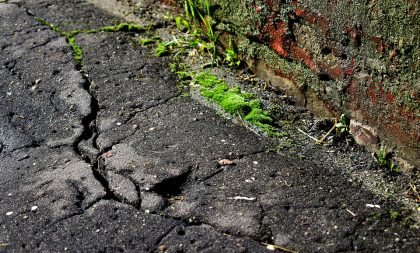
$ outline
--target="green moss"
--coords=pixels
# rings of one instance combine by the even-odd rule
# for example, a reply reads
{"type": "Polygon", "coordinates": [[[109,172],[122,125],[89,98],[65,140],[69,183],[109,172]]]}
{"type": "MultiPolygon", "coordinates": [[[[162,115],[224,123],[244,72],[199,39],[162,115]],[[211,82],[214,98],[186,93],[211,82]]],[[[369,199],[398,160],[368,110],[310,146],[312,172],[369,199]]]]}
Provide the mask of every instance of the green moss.
{"type": "Polygon", "coordinates": [[[223,84],[227,84],[225,82],[219,79],[214,75],[212,75],[206,72],[202,72],[195,77],[197,82],[202,86],[206,88],[213,88],[217,86],[219,86],[223,84]]]}
{"type": "Polygon", "coordinates": [[[66,39],[68,39],[68,42],[72,49],[74,53],[74,59],[79,66],[82,66],[83,64],[83,50],[80,46],[76,44],[75,39],[74,37],[70,37],[66,39]]]}
{"type": "Polygon", "coordinates": [[[166,42],[162,42],[158,44],[155,50],[155,55],[161,57],[159,56],[164,56],[169,54],[170,52],[169,48],[170,44],[171,43],[166,42]]]}
{"type": "Polygon", "coordinates": [[[126,32],[141,32],[152,29],[150,27],[146,27],[136,24],[123,22],[118,24],[114,26],[107,26],[96,29],[77,30],[67,31],[62,31],[55,25],[51,23],[46,20],[36,17],[35,20],[41,24],[47,26],[52,30],[62,36],[66,37],[67,40],[74,53],[74,59],[79,66],[83,66],[83,48],[76,44],[75,37],[76,35],[82,33],[86,33],[109,32],[119,32],[117,31],[126,32]]]}
{"type": "Polygon", "coordinates": [[[390,213],[390,217],[394,220],[401,220],[402,218],[402,216],[400,212],[398,211],[391,210],[390,213]]]}
{"type": "Polygon", "coordinates": [[[126,23],[124,22],[114,26],[107,26],[97,29],[97,31],[110,32],[116,32],[120,31],[125,32],[143,32],[147,30],[149,30],[143,26],[137,24],[131,23],[126,23]]]}
{"type": "Polygon", "coordinates": [[[61,30],[56,26],[52,24],[46,20],[42,19],[38,17],[35,17],[35,20],[39,23],[43,25],[47,26],[52,30],[57,33],[62,34],[61,30]]]}
{"type": "Polygon", "coordinates": [[[66,37],[67,40],[74,53],[74,59],[79,66],[83,66],[83,52],[82,48],[78,45],[76,44],[74,36],[81,32],[80,30],[77,30],[66,32],[61,31],[58,27],[52,24],[46,20],[44,20],[36,16],[35,20],[41,24],[47,26],[52,30],[62,36],[66,37]]]}
{"type": "Polygon", "coordinates": [[[245,116],[244,120],[248,121],[255,124],[260,123],[266,124],[270,124],[274,121],[272,119],[266,111],[264,111],[256,106],[252,108],[251,112],[247,115],[245,116]]]}
{"type": "Polygon", "coordinates": [[[204,88],[201,90],[201,94],[205,97],[217,103],[221,106],[223,110],[230,114],[235,114],[237,113],[241,115],[247,115],[252,109],[250,103],[243,97],[239,94],[237,94],[229,89],[228,85],[221,85],[212,89],[208,89],[204,88]]]}
{"type": "Polygon", "coordinates": [[[158,36],[153,36],[155,37],[147,38],[149,37],[143,38],[144,37],[139,38],[138,42],[142,45],[148,46],[146,45],[152,45],[157,43],[161,41],[161,38],[158,36]]]}
{"type": "MultiPolygon", "coordinates": [[[[294,150],[297,148],[297,144],[291,139],[289,138],[283,138],[279,144],[273,149],[273,151],[278,152],[282,152],[286,150],[294,150]]],[[[298,158],[303,159],[306,157],[302,156],[304,157],[300,157],[298,158]]]]}
{"type": "Polygon", "coordinates": [[[226,82],[207,72],[201,72],[195,76],[195,81],[200,87],[200,94],[207,99],[220,105],[221,108],[226,112],[232,115],[238,115],[241,119],[255,126],[268,135],[274,137],[281,137],[287,135],[282,132],[278,132],[274,126],[274,122],[267,111],[264,110],[260,101],[251,93],[242,92],[239,86],[230,87],[226,82]]]}

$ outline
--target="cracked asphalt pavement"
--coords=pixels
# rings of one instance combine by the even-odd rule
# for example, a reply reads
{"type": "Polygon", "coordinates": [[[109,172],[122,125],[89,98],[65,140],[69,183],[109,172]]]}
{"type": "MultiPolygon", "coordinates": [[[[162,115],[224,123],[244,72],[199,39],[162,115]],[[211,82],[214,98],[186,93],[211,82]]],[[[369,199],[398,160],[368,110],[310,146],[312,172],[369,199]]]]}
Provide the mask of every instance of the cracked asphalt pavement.
{"type": "Polygon", "coordinates": [[[73,51],[66,38],[36,21],[36,17],[46,20],[64,31],[96,28],[114,24],[117,18],[84,1],[50,0],[12,0],[0,2],[0,252],[261,252],[282,251],[280,247],[267,247],[266,243],[301,252],[419,252],[419,234],[386,216],[395,204],[375,196],[330,167],[272,152],[269,141],[236,124],[189,97],[182,96],[177,86],[177,78],[169,71],[167,58],[156,58],[144,47],[137,45],[130,33],[119,32],[81,33],[75,36],[75,41],[84,51],[84,63],[81,67],[73,60],[73,51]],[[233,160],[235,164],[219,165],[221,159],[233,160]],[[366,207],[367,203],[374,203],[382,208],[366,207]]]}

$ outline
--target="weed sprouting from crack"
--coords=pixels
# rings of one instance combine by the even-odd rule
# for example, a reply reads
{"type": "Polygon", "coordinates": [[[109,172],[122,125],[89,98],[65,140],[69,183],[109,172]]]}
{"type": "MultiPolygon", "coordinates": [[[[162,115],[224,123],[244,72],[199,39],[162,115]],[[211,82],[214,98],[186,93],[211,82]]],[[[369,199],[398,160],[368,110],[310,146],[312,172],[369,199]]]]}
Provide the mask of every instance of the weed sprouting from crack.
{"type": "Polygon", "coordinates": [[[392,173],[396,173],[396,174],[400,173],[400,170],[397,164],[396,165],[392,159],[392,152],[387,151],[387,150],[385,147],[381,147],[381,148],[377,153],[375,157],[376,160],[379,166],[389,169],[390,172],[392,173]]]}

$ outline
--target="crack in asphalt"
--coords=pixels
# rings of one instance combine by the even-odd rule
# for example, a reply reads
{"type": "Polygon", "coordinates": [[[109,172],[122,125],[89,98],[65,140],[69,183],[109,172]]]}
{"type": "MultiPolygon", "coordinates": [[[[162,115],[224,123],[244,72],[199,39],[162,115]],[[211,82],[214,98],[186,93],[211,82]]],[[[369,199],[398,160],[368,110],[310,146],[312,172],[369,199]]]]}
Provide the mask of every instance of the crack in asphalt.
{"type": "MultiPolygon", "coordinates": [[[[140,210],[141,206],[141,194],[140,185],[131,177],[125,177],[133,183],[134,186],[135,184],[135,188],[137,195],[138,199],[139,199],[138,203],[134,204],[130,204],[135,208],[140,210]]],[[[125,203],[129,204],[128,201],[125,201],[125,203]]]]}
{"type": "MultiPolygon", "coordinates": [[[[255,238],[247,236],[243,236],[236,234],[231,234],[218,227],[208,223],[204,222],[198,218],[196,217],[192,217],[188,219],[187,218],[183,218],[173,217],[168,215],[164,215],[165,218],[168,218],[181,223],[182,224],[175,225],[169,232],[164,235],[160,239],[156,245],[158,247],[159,247],[162,241],[172,232],[179,227],[194,227],[203,225],[207,226],[211,228],[217,233],[220,235],[227,236],[227,237],[232,236],[252,241],[256,243],[264,245],[265,244],[274,244],[273,240],[271,237],[271,228],[267,235],[264,237],[259,238],[255,238]]],[[[156,252],[157,247],[154,251],[156,252]]]]}
{"type": "MultiPolygon", "coordinates": [[[[98,101],[89,88],[92,84],[87,74],[82,72],[79,65],[77,68],[82,74],[85,81],[83,87],[89,94],[91,99],[90,103],[91,111],[88,115],[82,118],[81,124],[83,128],[83,132],[73,143],[73,150],[78,155],[86,162],[92,165],[92,171],[95,178],[102,186],[106,193],[104,197],[97,198],[85,207],[83,207],[84,195],[82,190],[74,183],[71,184],[76,192],[77,203],[75,203],[78,211],[61,218],[49,224],[50,227],[63,221],[83,214],[90,208],[102,200],[110,200],[130,205],[137,209],[141,208],[141,191],[138,182],[129,177],[127,177],[136,187],[136,191],[139,198],[139,203],[132,204],[116,196],[109,187],[109,183],[106,176],[105,168],[103,162],[103,158],[97,155],[93,161],[89,159],[87,154],[79,148],[79,144],[83,141],[93,138],[93,147],[98,149],[96,140],[99,134],[96,124],[97,117],[100,110],[98,101]]],[[[184,173],[178,176],[169,178],[155,185],[150,191],[158,194],[164,198],[167,204],[170,198],[182,194],[183,190],[182,188],[188,181],[193,169],[192,167],[184,173]]],[[[154,104],[140,110],[136,110],[126,122],[129,123],[140,113],[162,106],[183,95],[180,90],[176,94],[154,104]]],[[[203,222],[197,218],[191,217],[183,219],[178,219],[168,216],[167,218],[178,221],[181,221],[183,226],[187,227],[205,224],[217,231],[221,231],[217,227],[203,222]]],[[[158,250],[158,247],[164,239],[180,225],[175,224],[164,234],[158,238],[154,251],[158,250]]],[[[266,150],[260,150],[249,153],[236,155],[233,159],[241,159],[253,155],[266,152],[266,150]]],[[[222,168],[199,182],[205,181],[224,171],[224,169],[222,168]]],[[[138,133],[137,129],[135,132],[124,138],[117,142],[121,143],[128,138],[138,133]]],[[[51,94],[49,98],[50,103],[55,107],[51,97],[55,94],[51,94]]],[[[48,44],[50,40],[42,44],[32,48],[48,44]]]]}
{"type": "MultiPolygon", "coordinates": [[[[28,145],[13,149],[7,151],[7,153],[17,152],[23,150],[27,149],[28,148],[35,148],[40,147],[40,144],[35,142],[36,141],[33,141],[34,143],[28,145]]],[[[3,148],[0,144],[0,154],[3,152],[3,148]]],[[[0,142],[1,145],[2,143],[0,142]]]]}
{"type": "Polygon", "coordinates": [[[176,196],[179,196],[182,192],[182,188],[188,181],[189,177],[191,174],[193,170],[193,166],[189,166],[188,170],[181,174],[177,176],[171,177],[155,185],[151,190],[152,191],[158,194],[166,199],[176,196]]]}
{"type": "MultiPolygon", "coordinates": [[[[126,121],[124,123],[128,124],[138,115],[136,114],[147,112],[147,111],[164,105],[168,103],[172,100],[178,98],[182,96],[182,95],[179,91],[179,93],[164,99],[160,101],[155,104],[150,105],[142,109],[138,110],[134,110],[134,111],[130,113],[130,115],[126,121]]],[[[120,141],[120,142],[124,140],[130,136],[128,136],[121,140],[120,141]]],[[[135,134],[138,130],[136,130],[133,134],[129,135],[131,136],[135,134]]]]}
{"type": "Polygon", "coordinates": [[[247,153],[241,154],[240,154],[235,158],[233,159],[241,159],[248,158],[248,157],[260,154],[263,154],[269,152],[270,149],[269,148],[267,149],[263,149],[247,153]]]}
{"type": "Polygon", "coordinates": [[[197,181],[198,183],[202,183],[220,174],[226,170],[224,167],[219,167],[221,168],[212,173],[204,177],[204,178],[197,181]]]}
{"type": "MultiPolygon", "coordinates": [[[[89,209],[93,205],[101,200],[114,200],[121,203],[125,203],[122,201],[113,194],[109,187],[108,181],[107,181],[105,176],[101,173],[100,169],[101,163],[100,159],[98,159],[99,155],[96,155],[95,159],[93,160],[90,159],[88,154],[85,154],[85,152],[79,148],[79,144],[83,141],[93,138],[93,148],[98,149],[96,141],[98,134],[96,123],[98,112],[100,111],[98,102],[96,98],[92,93],[90,89],[92,83],[89,78],[87,74],[81,71],[81,65],[76,65],[76,69],[80,72],[84,80],[83,85],[83,89],[89,94],[90,98],[90,106],[91,110],[89,114],[82,118],[81,125],[83,128],[82,134],[73,142],[73,151],[83,160],[91,165],[93,175],[98,182],[99,182],[106,192],[105,196],[97,199],[90,204],[79,212],[68,216],[56,221],[58,222],[70,218],[74,216],[83,214],[85,210],[89,209]]],[[[83,192],[76,186],[78,192],[77,196],[82,196],[81,201],[83,201],[83,192]]],[[[51,94],[49,98],[50,103],[53,105],[54,109],[56,109],[51,97],[55,94],[51,94]]],[[[28,10],[25,11],[31,16],[36,16],[28,10]]],[[[80,208],[81,207],[76,202],[76,206],[80,208]]],[[[50,39],[44,45],[49,43],[50,39]]],[[[68,41],[66,43],[70,45],[68,41]]]]}
{"type": "MultiPolygon", "coordinates": [[[[92,147],[97,148],[96,144],[96,140],[98,133],[96,126],[96,122],[98,113],[100,111],[98,102],[89,89],[91,83],[89,79],[85,74],[81,73],[83,77],[85,82],[83,84],[83,89],[87,91],[91,98],[90,105],[91,109],[90,114],[83,118],[81,124],[84,128],[81,135],[73,144],[74,151],[79,155],[83,157],[89,157],[87,156],[83,156],[83,151],[78,147],[81,141],[88,140],[93,137],[94,138],[93,142],[94,146],[92,147]]],[[[92,164],[92,161],[86,161],[91,164],[92,164]]]]}
{"type": "Polygon", "coordinates": [[[49,43],[54,39],[56,38],[48,37],[47,40],[39,44],[35,45],[30,48],[31,50],[34,49],[47,45],[49,43]]]}
{"type": "Polygon", "coordinates": [[[74,217],[82,215],[89,209],[102,200],[109,200],[105,198],[107,197],[102,197],[97,199],[93,201],[92,202],[92,203],[88,205],[84,208],[82,208],[77,212],[73,212],[75,213],[70,214],[58,219],[53,222],[50,223],[46,226],[47,228],[55,225],[65,220],[70,219],[74,217]]]}
{"type": "MultiPolygon", "coordinates": [[[[124,124],[130,124],[139,113],[143,113],[148,111],[154,108],[167,104],[171,101],[180,97],[182,97],[182,94],[179,94],[169,97],[162,101],[143,109],[132,112],[128,119],[124,121],[124,124]]],[[[107,146],[101,149],[102,153],[103,154],[111,150],[114,145],[123,143],[124,142],[129,138],[137,134],[141,130],[137,128],[134,132],[130,133],[126,136],[116,141],[116,143],[111,146],[107,146]]],[[[97,133],[96,137],[95,135],[95,141],[99,135],[102,133],[97,133]]],[[[95,143],[95,149],[96,147],[99,151],[100,150],[98,146],[96,144],[96,140],[95,143]]]]}
{"type": "Polygon", "coordinates": [[[151,251],[154,252],[158,252],[159,247],[164,239],[173,231],[178,227],[180,226],[176,224],[175,223],[171,229],[170,229],[165,233],[159,237],[156,244],[155,243],[156,247],[151,251]]]}
{"type": "MultiPolygon", "coordinates": [[[[263,149],[261,150],[252,152],[244,154],[240,154],[235,156],[228,157],[233,160],[238,159],[240,160],[252,156],[265,153],[269,151],[269,149],[263,149]]],[[[196,182],[201,183],[202,183],[209,180],[227,170],[226,169],[224,166],[218,165],[218,167],[219,169],[201,179],[196,182]]],[[[216,159],[215,157],[214,159],[216,159]]]]}
{"type": "MultiPolygon", "coordinates": [[[[49,101],[51,106],[53,107],[54,111],[54,112],[58,112],[59,111],[54,102],[55,91],[52,92],[51,91],[49,97],[48,95],[48,99],[49,101]]],[[[48,92],[50,91],[46,91],[44,92],[48,92]]]]}
{"type": "Polygon", "coordinates": [[[106,194],[103,198],[103,199],[114,200],[118,202],[123,203],[110,189],[108,180],[107,180],[105,175],[105,171],[103,170],[104,166],[102,163],[104,158],[98,157],[92,166],[92,171],[95,178],[102,186],[104,189],[106,194]]]}
{"type": "Polygon", "coordinates": [[[259,223],[260,227],[262,227],[261,231],[262,233],[261,237],[263,242],[271,244],[274,244],[273,237],[272,229],[270,225],[268,224],[264,224],[263,220],[266,218],[266,211],[263,205],[261,204],[259,204],[259,206],[261,210],[261,217],[259,223]],[[266,231],[265,233],[263,232],[266,231]]]}

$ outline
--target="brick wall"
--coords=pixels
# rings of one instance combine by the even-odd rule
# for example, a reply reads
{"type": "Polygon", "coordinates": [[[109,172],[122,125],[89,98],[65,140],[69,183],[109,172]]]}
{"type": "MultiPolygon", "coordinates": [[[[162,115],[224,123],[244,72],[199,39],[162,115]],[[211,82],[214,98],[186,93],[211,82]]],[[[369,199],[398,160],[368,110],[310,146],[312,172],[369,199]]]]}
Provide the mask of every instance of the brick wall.
{"type": "MultiPolygon", "coordinates": [[[[280,87],[293,96],[302,104],[321,116],[336,116],[346,112],[356,125],[378,136],[380,143],[363,143],[376,150],[382,144],[395,151],[396,155],[409,161],[416,166],[420,166],[420,70],[420,30],[419,3],[415,0],[327,0],[278,0],[212,0],[212,4],[221,39],[233,38],[241,54],[251,67],[261,75],[270,80],[272,85],[280,87]]],[[[361,137],[360,142],[365,142],[361,137]]]]}

